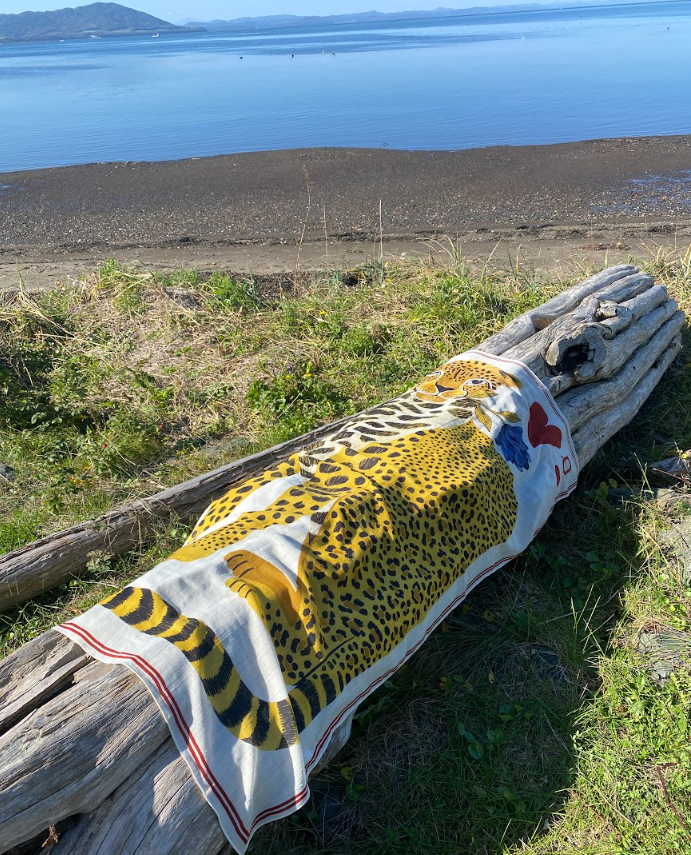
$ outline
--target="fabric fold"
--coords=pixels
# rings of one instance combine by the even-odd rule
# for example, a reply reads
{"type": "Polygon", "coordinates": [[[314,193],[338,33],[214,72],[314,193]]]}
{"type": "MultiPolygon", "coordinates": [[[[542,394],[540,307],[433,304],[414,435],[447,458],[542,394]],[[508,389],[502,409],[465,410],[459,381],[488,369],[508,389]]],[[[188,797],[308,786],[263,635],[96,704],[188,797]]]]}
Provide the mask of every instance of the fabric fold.
{"type": "Polygon", "coordinates": [[[255,829],[300,807],[309,796],[307,779],[334,738],[341,741],[359,704],[412,655],[434,629],[481,580],[525,549],[546,521],[555,503],[575,489],[579,467],[567,425],[548,391],[523,364],[471,350],[449,361],[399,398],[353,417],[333,435],[234,487],[207,508],[181,549],[130,585],[60,629],[99,660],[126,664],[144,681],[165,718],[177,746],[235,850],[243,854],[255,829]]]}

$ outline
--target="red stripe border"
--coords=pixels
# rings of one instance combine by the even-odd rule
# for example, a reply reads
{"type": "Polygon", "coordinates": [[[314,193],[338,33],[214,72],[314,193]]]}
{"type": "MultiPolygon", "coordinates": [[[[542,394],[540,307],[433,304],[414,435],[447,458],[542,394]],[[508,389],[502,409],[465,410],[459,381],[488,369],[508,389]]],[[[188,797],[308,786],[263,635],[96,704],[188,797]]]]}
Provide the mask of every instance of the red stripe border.
{"type": "Polygon", "coordinates": [[[138,655],[116,650],[107,646],[94,637],[90,632],[77,624],[68,622],[59,626],[78,636],[102,655],[112,659],[122,659],[131,661],[152,680],[162,698],[170,710],[179,732],[199,771],[224,809],[242,842],[246,844],[249,840],[249,834],[236,809],[214,775],[204,755],[194,737],[173,695],[159,672],[148,662],[138,655]]]}
{"type": "MultiPolygon", "coordinates": [[[[84,628],[70,621],[58,627],[75,634],[102,655],[112,659],[128,660],[148,676],[156,687],[161,697],[170,710],[177,728],[196,766],[228,816],[240,840],[247,845],[253,832],[262,821],[292,808],[299,809],[309,793],[309,786],[305,785],[302,791],[281,803],[260,812],[254,819],[248,832],[230,798],[216,778],[183,715],[178,704],[161,675],[150,663],[138,655],[116,650],[103,644],[84,628]]],[[[478,574],[465,591],[453,600],[427,629],[420,640],[404,654],[398,663],[375,680],[349,703],[331,723],[317,744],[311,760],[304,765],[306,773],[319,760],[333,731],[348,713],[384,682],[414,654],[450,612],[456,608],[481,581],[501,566],[516,558],[519,552],[501,559],[478,574]]],[[[578,462],[569,427],[549,391],[527,366],[518,361],[470,350],[462,355],[472,354],[518,366],[525,370],[544,393],[551,408],[566,429],[566,435],[577,468],[578,462]]],[[[577,485],[578,467],[575,481],[557,495],[548,515],[548,519],[558,501],[571,493],[577,485]]],[[[543,526],[534,531],[531,541],[537,535],[543,526]]]]}

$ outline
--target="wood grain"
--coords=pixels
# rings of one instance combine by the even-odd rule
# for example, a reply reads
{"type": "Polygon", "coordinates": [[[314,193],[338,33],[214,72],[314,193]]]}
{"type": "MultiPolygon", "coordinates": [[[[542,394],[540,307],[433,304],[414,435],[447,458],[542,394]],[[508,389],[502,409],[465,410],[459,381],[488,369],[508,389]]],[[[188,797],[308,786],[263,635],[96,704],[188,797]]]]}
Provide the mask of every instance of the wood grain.
{"type": "MultiPolygon", "coordinates": [[[[212,810],[201,796],[184,761],[179,757],[162,717],[144,685],[129,670],[94,662],[75,644],[53,630],[36,639],[0,663],[0,750],[0,853],[28,839],[60,820],[78,814],[78,820],[53,851],[59,855],[174,855],[191,851],[198,855],[215,855],[226,845],[212,810]]],[[[518,345],[527,354],[539,355],[547,379],[546,348],[573,337],[575,326],[598,331],[605,353],[583,385],[567,391],[558,386],[559,404],[571,428],[580,463],[584,465],[611,436],[634,417],[682,346],[679,333],[684,317],[660,286],[655,287],[633,269],[622,267],[574,288],[570,296],[552,303],[550,312],[532,315],[531,325],[547,324],[518,345]],[[548,319],[562,306],[575,304],[567,314],[548,319]]],[[[198,513],[228,485],[337,429],[345,420],[204,476],[106,516],[116,535],[122,523],[146,526],[147,516],[169,510],[179,497],[190,513],[198,513]]],[[[329,760],[347,738],[347,727],[338,731],[318,768],[329,760]]],[[[32,556],[32,548],[47,549],[46,539],[13,555],[32,556]]],[[[86,535],[94,529],[87,524],[62,534],[86,535]]]]}
{"type": "MultiPolygon", "coordinates": [[[[184,522],[194,521],[214,499],[251,474],[268,468],[287,456],[331,435],[350,419],[346,418],[320,428],[259,453],[234,462],[147,498],[124,504],[106,514],[40,540],[0,557],[0,613],[83,573],[93,553],[102,553],[115,557],[144,542],[151,534],[156,524],[166,520],[173,514],[184,522]]],[[[619,265],[596,274],[510,323],[505,330],[481,343],[478,348],[494,354],[504,353],[507,347],[563,315],[593,292],[604,293],[611,299],[622,293],[628,293],[647,278],[630,265],[619,265]]]]}
{"type": "Polygon", "coordinates": [[[35,835],[66,817],[95,810],[117,787],[139,768],[149,754],[170,738],[168,729],[144,684],[129,669],[93,662],[79,671],[79,680],[67,690],[39,707],[0,737],[0,839],[3,852],[35,835]]]}
{"type": "Polygon", "coordinates": [[[72,683],[74,674],[92,660],[80,647],[55,630],[50,630],[28,643],[0,662],[0,735],[42,703],[72,683]]]}
{"type": "Polygon", "coordinates": [[[559,407],[570,426],[573,433],[600,413],[613,407],[617,401],[622,400],[636,384],[650,370],[661,355],[678,335],[683,325],[684,318],[683,313],[678,312],[659,329],[644,346],[636,350],[620,371],[608,380],[576,388],[567,392],[559,398],[559,407]]]}
{"type": "Polygon", "coordinates": [[[612,407],[596,416],[572,435],[580,465],[583,466],[591,460],[602,446],[633,419],[655,388],[664,373],[671,364],[681,349],[681,338],[677,337],[635,387],[629,391],[625,398],[614,401],[612,407]]]}
{"type": "Polygon", "coordinates": [[[509,349],[518,345],[562,316],[576,308],[585,298],[630,275],[639,272],[633,265],[619,265],[607,269],[566,290],[540,306],[526,312],[510,322],[503,329],[480,344],[478,348],[491,355],[504,355],[509,349]]]}

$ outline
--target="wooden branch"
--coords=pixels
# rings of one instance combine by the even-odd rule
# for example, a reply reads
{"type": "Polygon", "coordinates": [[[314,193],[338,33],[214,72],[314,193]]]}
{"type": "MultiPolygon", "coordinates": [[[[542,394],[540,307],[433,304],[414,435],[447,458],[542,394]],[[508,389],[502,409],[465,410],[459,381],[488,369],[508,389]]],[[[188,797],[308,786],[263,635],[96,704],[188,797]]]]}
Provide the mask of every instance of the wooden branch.
{"type": "Polygon", "coordinates": [[[619,265],[605,270],[566,290],[540,306],[521,315],[510,322],[503,329],[480,344],[478,348],[489,354],[496,355],[506,354],[509,349],[518,345],[562,316],[576,308],[585,298],[615,282],[639,271],[631,265],[619,265]]]}
{"type": "MultiPolygon", "coordinates": [[[[598,318],[604,326],[608,327],[613,335],[617,335],[641,317],[654,309],[669,299],[667,289],[663,286],[659,285],[651,288],[642,294],[620,304],[612,304],[614,308],[613,313],[609,317],[603,316],[598,318]]],[[[601,301],[601,310],[603,305],[601,301]]]]}
{"type": "MultiPolygon", "coordinates": [[[[675,300],[669,300],[641,317],[617,336],[609,327],[596,321],[601,305],[597,297],[593,296],[586,300],[575,311],[556,321],[544,330],[522,344],[509,350],[505,355],[525,362],[532,371],[543,380],[553,395],[557,396],[577,385],[594,382],[611,376],[617,372],[637,348],[647,342],[661,326],[678,311],[675,300]]],[[[680,317],[683,324],[683,312],[680,317]]]]}
{"type": "Polygon", "coordinates": [[[620,303],[625,300],[629,300],[652,287],[654,283],[653,277],[648,274],[637,272],[620,279],[604,287],[593,294],[600,302],[609,302],[620,303]]]}
{"type": "Polygon", "coordinates": [[[50,630],[25,645],[13,654],[0,662],[0,735],[27,713],[58,692],[71,684],[73,674],[92,660],[80,647],[55,630],[50,630]]]}
{"type": "Polygon", "coordinates": [[[650,370],[657,360],[679,334],[683,321],[683,313],[678,313],[660,328],[647,343],[633,354],[619,372],[609,380],[572,389],[559,398],[559,408],[574,432],[600,413],[610,408],[628,395],[630,389],[650,370]]]}
{"type": "Polygon", "coordinates": [[[675,339],[652,368],[627,395],[623,400],[616,402],[612,408],[598,415],[573,434],[573,439],[580,465],[583,466],[590,461],[601,447],[617,432],[631,421],[648,398],[667,369],[681,349],[681,337],[675,339]]]}
{"type": "Polygon", "coordinates": [[[679,310],[676,301],[670,299],[652,311],[641,317],[627,329],[605,343],[607,354],[601,365],[594,373],[594,378],[599,380],[613,376],[622,368],[632,353],[647,342],[669,319],[674,319],[680,330],[683,325],[685,316],[683,311],[679,310]]]}
{"type": "Polygon", "coordinates": [[[648,465],[647,470],[648,477],[651,481],[666,484],[683,482],[688,483],[688,480],[691,476],[691,452],[687,451],[677,456],[665,459],[648,465]]]}
{"type": "MultiPolygon", "coordinates": [[[[214,814],[197,790],[186,765],[177,754],[165,724],[146,688],[131,671],[91,661],[77,645],[51,630],[0,663],[0,744],[0,853],[67,817],[80,814],[77,824],[58,844],[55,855],[94,855],[101,852],[122,855],[166,855],[193,849],[196,855],[216,855],[223,842],[214,814]]],[[[644,303],[649,308],[636,319],[609,340],[603,337],[607,354],[598,370],[608,361],[622,366],[615,376],[569,392],[559,402],[572,428],[580,463],[585,464],[605,441],[634,416],[682,345],[677,331],[683,313],[670,314],[672,301],[654,305],[660,294],[644,303]]],[[[556,343],[568,335],[576,314],[584,325],[608,328],[596,319],[609,312],[612,319],[634,316],[637,287],[646,295],[655,290],[628,273],[607,285],[630,315],[602,303],[598,296],[586,297],[568,317],[558,318],[526,343],[527,352],[536,351],[536,339],[556,343]],[[616,285],[628,278],[629,286],[616,285]]],[[[187,483],[195,486],[189,502],[199,501],[199,511],[207,505],[214,492],[335,430],[341,422],[187,483]],[[233,469],[233,481],[221,483],[233,469]]],[[[341,745],[334,741],[324,759],[324,763],[341,745]]],[[[148,500],[147,513],[152,513],[151,506],[163,494],[148,500]]],[[[595,287],[603,292],[602,280],[595,287]]],[[[21,553],[31,555],[31,546],[21,553]]],[[[337,731],[340,740],[347,732],[337,731]]]]}
{"type": "Polygon", "coordinates": [[[575,386],[607,379],[618,372],[636,349],[645,344],[670,319],[674,319],[677,329],[682,329],[685,314],[677,309],[677,302],[669,300],[661,306],[641,318],[630,327],[614,338],[609,338],[608,328],[601,324],[585,324],[576,328],[575,332],[550,346],[545,355],[544,360],[548,370],[554,371],[557,376],[546,378],[546,383],[553,395],[558,395],[575,386]],[[571,354],[577,354],[578,361],[586,360],[572,368],[565,360],[571,354]]]}
{"type": "MultiPolygon", "coordinates": [[[[546,380],[556,373],[569,373],[591,362],[595,354],[587,349],[594,347],[598,336],[604,339],[613,335],[607,328],[596,323],[602,303],[618,303],[625,299],[629,300],[650,289],[653,283],[652,277],[646,274],[638,273],[626,276],[586,297],[574,310],[559,318],[539,332],[519,344],[507,349],[503,356],[522,361],[539,377],[546,380]],[[551,364],[545,362],[545,355],[555,344],[559,345],[559,352],[551,364]],[[593,330],[587,333],[584,341],[578,340],[578,335],[592,326],[593,330]]],[[[604,358],[604,351],[598,350],[600,358],[604,358]]]]}
{"type": "MultiPolygon", "coordinates": [[[[77,576],[85,570],[93,553],[98,552],[114,557],[122,554],[145,541],[152,531],[156,522],[168,520],[173,513],[184,522],[194,521],[212,500],[220,496],[231,486],[254,472],[262,471],[289,455],[336,432],[348,419],[342,419],[267,450],[232,463],[147,498],[125,504],[102,516],[47,537],[0,557],[0,613],[77,576]]],[[[478,348],[494,354],[502,354],[508,342],[514,342],[530,328],[541,328],[579,304],[585,297],[594,292],[612,295],[628,292],[644,275],[628,264],[603,271],[568,290],[510,323],[505,330],[481,343],[478,348]],[[618,282],[629,282],[624,289],[618,282]],[[514,331],[504,335],[513,326],[514,331]]]]}

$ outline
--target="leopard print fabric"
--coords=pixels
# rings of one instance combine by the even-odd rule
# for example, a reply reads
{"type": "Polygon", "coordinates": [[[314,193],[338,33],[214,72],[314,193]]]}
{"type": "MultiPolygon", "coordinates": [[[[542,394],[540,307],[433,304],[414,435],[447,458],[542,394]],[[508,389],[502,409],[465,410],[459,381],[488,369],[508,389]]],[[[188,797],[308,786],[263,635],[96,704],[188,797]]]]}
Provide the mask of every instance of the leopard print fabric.
{"type": "MultiPolygon", "coordinates": [[[[271,638],[289,694],[298,734],[359,674],[389,653],[475,559],[510,536],[516,520],[517,506],[511,470],[489,436],[475,422],[486,423],[482,402],[490,400],[502,384],[517,389],[519,381],[500,369],[473,359],[448,363],[402,397],[355,418],[329,440],[314,445],[231,490],[212,503],[174,559],[187,563],[223,551],[228,570],[227,588],[246,601],[263,622],[271,638]],[[302,541],[292,579],[266,554],[245,545],[250,535],[279,531],[302,541]],[[298,477],[302,480],[287,487],[267,506],[237,514],[241,503],[267,483],[298,477]],[[430,417],[444,408],[450,426],[432,428],[430,417]]],[[[268,730],[284,727],[285,711],[267,709],[263,714],[272,725],[261,728],[259,747],[274,748],[286,743],[268,730]]],[[[256,730],[243,719],[236,729],[252,736],[256,730]]],[[[126,599],[114,607],[126,619],[126,599]]],[[[237,695],[228,693],[229,705],[237,704],[237,695]]]]}

